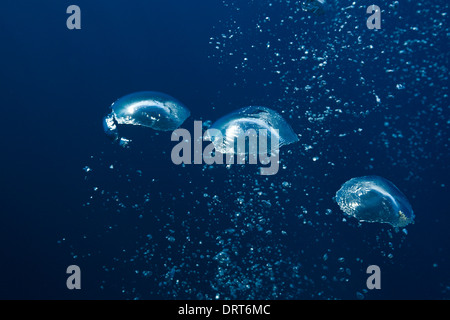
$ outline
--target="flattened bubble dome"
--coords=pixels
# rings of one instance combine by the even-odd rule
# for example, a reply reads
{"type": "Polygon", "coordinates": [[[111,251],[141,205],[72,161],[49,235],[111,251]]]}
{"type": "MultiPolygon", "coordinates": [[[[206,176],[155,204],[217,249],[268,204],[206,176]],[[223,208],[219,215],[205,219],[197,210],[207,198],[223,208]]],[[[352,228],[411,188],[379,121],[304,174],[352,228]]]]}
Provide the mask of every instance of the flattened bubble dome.
{"type": "Polygon", "coordinates": [[[256,106],[250,106],[232,112],[216,121],[210,128],[220,131],[224,140],[214,140],[214,137],[210,137],[214,143],[216,150],[225,153],[232,153],[236,151],[234,147],[235,141],[245,135],[250,129],[259,134],[263,128],[267,133],[268,141],[272,138],[276,136],[278,143],[275,147],[277,149],[282,146],[297,142],[299,140],[289,124],[284,120],[282,116],[275,111],[266,107],[256,106]]]}
{"type": "Polygon", "coordinates": [[[336,194],[336,200],[342,211],[348,215],[356,218],[362,222],[369,222],[388,223],[395,227],[403,227],[414,222],[414,214],[412,208],[405,195],[391,182],[379,176],[367,176],[352,179],[343,184],[336,194]]]}
{"type": "Polygon", "coordinates": [[[111,140],[119,142],[122,146],[126,146],[131,141],[123,137],[120,137],[118,130],[117,125],[135,125],[147,127],[160,131],[171,131],[177,129],[190,115],[190,111],[178,100],[164,93],[147,91],[130,94],[122,97],[113,103],[110,107],[111,112],[103,118],[103,127],[105,132],[111,140]]]}

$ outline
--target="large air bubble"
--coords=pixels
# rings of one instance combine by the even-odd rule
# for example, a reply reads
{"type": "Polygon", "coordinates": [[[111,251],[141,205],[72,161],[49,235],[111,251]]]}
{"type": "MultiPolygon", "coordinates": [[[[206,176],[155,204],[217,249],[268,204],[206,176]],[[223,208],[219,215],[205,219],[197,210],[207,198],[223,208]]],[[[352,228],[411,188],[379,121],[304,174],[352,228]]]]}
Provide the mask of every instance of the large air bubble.
{"type": "Polygon", "coordinates": [[[135,125],[147,127],[160,131],[171,131],[176,129],[190,116],[190,112],[181,102],[166,94],[158,92],[145,91],[129,94],[115,101],[111,106],[111,112],[103,120],[103,127],[106,134],[115,142],[119,142],[120,145],[125,146],[130,142],[130,140],[120,136],[118,130],[118,125],[135,125]]]}
{"type": "MultiPolygon", "coordinates": [[[[236,141],[244,139],[248,136],[250,141],[250,131],[256,133],[256,138],[261,138],[260,136],[263,132],[266,136],[270,145],[276,149],[282,146],[297,142],[299,139],[290,126],[277,112],[266,107],[254,106],[250,106],[232,112],[216,121],[210,128],[209,132],[215,132],[212,130],[219,130],[223,138],[215,140],[211,135],[210,138],[214,143],[215,149],[223,153],[239,153],[240,149],[235,146],[236,141]],[[277,141],[275,146],[272,140],[277,141]]],[[[261,154],[267,150],[258,149],[261,154]]]]}
{"type": "Polygon", "coordinates": [[[314,13],[316,15],[320,15],[324,14],[326,5],[326,1],[324,0],[304,0],[301,5],[302,5],[303,10],[306,11],[314,13]]]}
{"type": "Polygon", "coordinates": [[[362,222],[369,222],[388,223],[395,227],[403,227],[414,222],[414,214],[410,204],[404,194],[391,182],[379,176],[367,176],[363,177],[354,178],[346,182],[336,194],[336,200],[341,209],[348,215],[356,218],[362,222]]]}

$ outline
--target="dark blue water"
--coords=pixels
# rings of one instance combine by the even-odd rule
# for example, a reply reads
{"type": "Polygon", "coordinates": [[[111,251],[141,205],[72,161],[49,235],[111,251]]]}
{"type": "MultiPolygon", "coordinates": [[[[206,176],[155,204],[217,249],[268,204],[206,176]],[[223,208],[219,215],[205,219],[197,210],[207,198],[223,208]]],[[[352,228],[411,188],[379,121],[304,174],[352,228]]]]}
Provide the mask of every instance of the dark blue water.
{"type": "Polygon", "coordinates": [[[379,3],[382,10],[382,30],[367,30],[365,8],[372,3],[330,2],[323,15],[308,14],[296,1],[191,1],[45,1],[35,5],[25,1],[3,1],[0,12],[0,89],[2,94],[1,255],[0,298],[8,299],[334,299],[448,299],[450,288],[448,189],[450,184],[448,70],[448,4],[444,1],[379,3]],[[281,114],[300,137],[300,142],[280,149],[280,173],[269,177],[259,176],[257,166],[176,166],[172,163],[170,133],[140,127],[123,129],[133,140],[132,148],[124,149],[112,144],[103,133],[101,121],[113,101],[127,94],[145,90],[165,92],[182,101],[191,111],[191,117],[181,126],[193,132],[193,120],[214,120],[241,107],[256,105],[268,106],[281,114]],[[365,224],[344,216],[332,198],[346,180],[374,174],[390,180],[409,198],[416,217],[415,223],[397,231],[385,224],[365,224]],[[73,263],[82,269],[82,290],[71,291],[66,288],[66,268],[73,263]],[[382,290],[368,291],[366,267],[375,264],[382,269],[382,290]],[[66,8],[73,3],[81,8],[82,30],[68,30],[66,8]]]}

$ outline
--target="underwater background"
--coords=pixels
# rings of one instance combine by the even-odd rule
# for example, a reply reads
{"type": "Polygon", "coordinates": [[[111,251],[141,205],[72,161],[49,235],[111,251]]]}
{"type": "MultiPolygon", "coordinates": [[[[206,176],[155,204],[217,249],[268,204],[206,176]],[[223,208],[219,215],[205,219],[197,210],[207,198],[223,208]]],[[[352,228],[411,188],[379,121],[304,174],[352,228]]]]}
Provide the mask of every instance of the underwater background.
{"type": "Polygon", "coordinates": [[[0,84],[2,118],[0,260],[0,299],[373,299],[450,299],[450,212],[448,201],[450,180],[448,68],[449,52],[448,1],[327,1],[320,12],[311,12],[308,1],[271,0],[111,1],[43,1],[3,0],[0,11],[0,84]],[[213,121],[237,109],[252,105],[269,107],[284,117],[300,140],[280,149],[280,171],[274,176],[260,176],[258,166],[193,165],[177,166],[171,162],[172,134],[141,127],[122,128],[134,143],[126,149],[112,143],[103,132],[102,121],[112,103],[122,96],[139,91],[159,91],[173,96],[188,107],[192,115],[180,126],[192,132],[194,121],[213,121]],[[394,183],[408,199],[416,216],[413,224],[397,229],[387,224],[361,222],[342,213],[334,198],[341,186],[351,178],[378,175],[394,183]],[[69,30],[66,25],[68,5],[78,5],[81,10],[81,30],[69,30]],[[81,270],[81,290],[67,290],[67,266],[78,265],[81,270]],[[381,8],[381,30],[367,29],[367,6],[374,4],[381,8]],[[381,268],[381,290],[367,290],[367,269],[372,264],[381,268]]]}

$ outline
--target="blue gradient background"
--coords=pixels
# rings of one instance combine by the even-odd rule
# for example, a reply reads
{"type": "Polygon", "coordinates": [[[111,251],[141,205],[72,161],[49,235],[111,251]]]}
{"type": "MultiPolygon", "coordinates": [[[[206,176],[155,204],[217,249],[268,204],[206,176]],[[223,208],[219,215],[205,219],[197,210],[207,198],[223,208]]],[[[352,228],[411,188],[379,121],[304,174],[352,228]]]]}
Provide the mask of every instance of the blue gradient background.
{"type": "MultiPolygon", "coordinates": [[[[213,29],[226,14],[219,0],[170,1],[43,1],[3,0],[0,12],[0,83],[2,120],[1,125],[1,154],[0,299],[121,299],[120,290],[100,290],[98,281],[103,275],[98,267],[103,261],[90,260],[91,265],[82,265],[82,291],[66,290],[66,267],[74,262],[66,247],[58,246],[57,241],[67,236],[81,234],[88,228],[95,228],[96,223],[86,223],[82,204],[89,195],[86,189],[82,170],[90,156],[101,150],[109,150],[113,148],[102,132],[101,120],[113,100],[128,93],[143,90],[153,90],[169,93],[190,107],[193,119],[215,119],[229,111],[228,105],[234,104],[242,106],[248,98],[267,93],[251,81],[258,76],[250,74],[246,88],[228,86],[234,76],[231,68],[217,66],[216,61],[207,57],[211,50],[209,42],[213,29]],[[69,31],[66,27],[66,8],[73,3],[79,5],[82,12],[82,30],[69,31]],[[218,90],[229,100],[212,111],[211,104],[218,90]]],[[[410,199],[417,217],[414,232],[410,232],[401,267],[392,265],[383,270],[383,290],[370,297],[385,299],[449,299],[448,292],[444,294],[442,284],[449,285],[449,225],[448,186],[450,182],[448,168],[448,151],[437,145],[436,152],[447,154],[431,167],[424,163],[423,182],[413,188],[420,188],[420,198],[410,199]],[[435,176],[448,183],[445,189],[435,183],[435,176]],[[433,263],[438,263],[439,268],[433,268],[433,263]]],[[[336,191],[346,178],[365,174],[353,171],[340,173],[342,178],[331,186],[336,191]]],[[[170,174],[167,162],[157,163],[161,176],[170,174]]],[[[171,189],[173,181],[168,179],[162,189],[171,189]]],[[[436,44],[448,51],[448,43],[436,44]]],[[[393,170],[389,177],[392,181],[396,174],[393,170]]],[[[311,25],[311,32],[319,32],[311,25]]]]}

